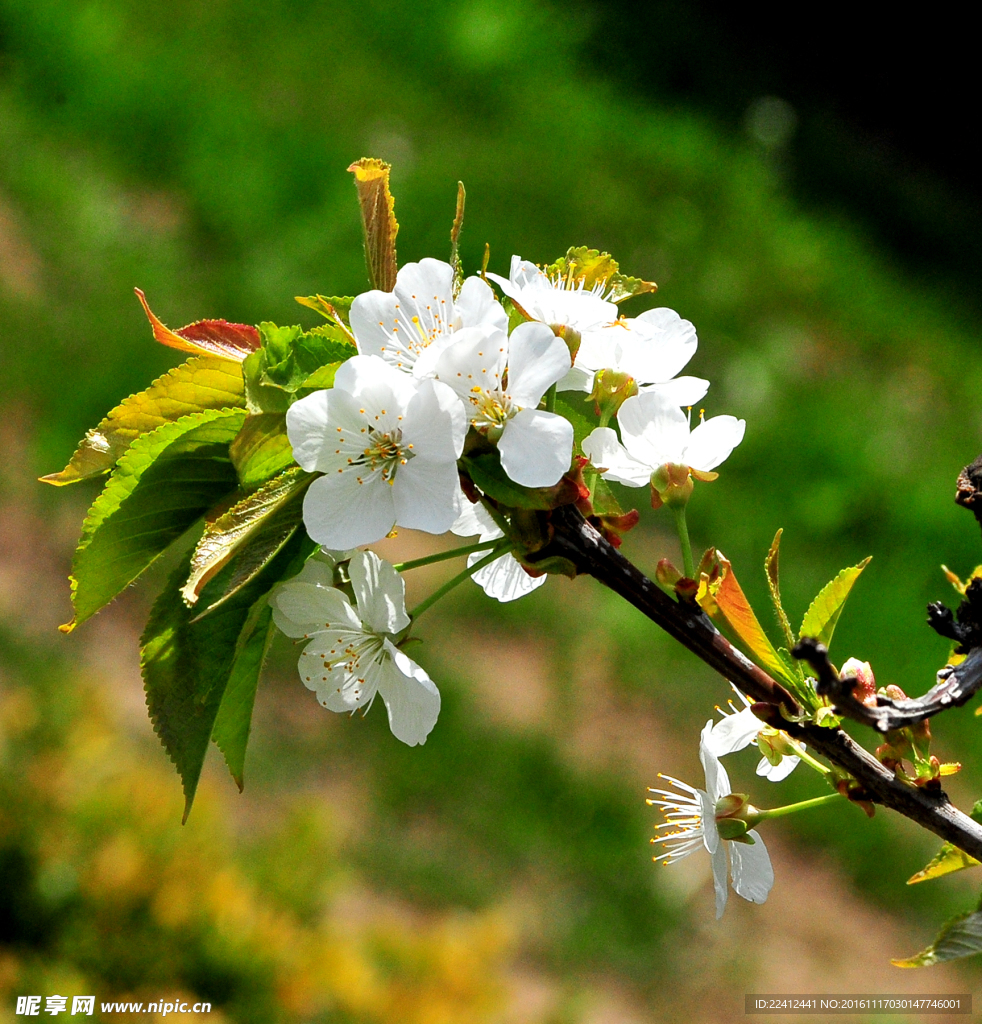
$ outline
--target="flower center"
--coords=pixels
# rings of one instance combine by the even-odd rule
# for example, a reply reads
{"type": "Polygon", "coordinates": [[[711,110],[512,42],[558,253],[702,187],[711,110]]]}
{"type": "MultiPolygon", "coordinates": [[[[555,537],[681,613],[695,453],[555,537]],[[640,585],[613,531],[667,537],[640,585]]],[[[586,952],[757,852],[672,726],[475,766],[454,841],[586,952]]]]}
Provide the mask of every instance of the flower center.
{"type": "Polygon", "coordinates": [[[468,397],[471,408],[471,421],[476,429],[483,431],[502,427],[506,421],[520,411],[520,407],[513,403],[509,396],[500,390],[487,390],[475,385],[468,397]]]}
{"type": "Polygon", "coordinates": [[[402,438],[402,430],[398,428],[390,432],[371,430],[369,434],[369,444],[356,461],[358,465],[368,467],[373,473],[378,472],[384,481],[393,484],[398,468],[406,463],[415,456],[411,445],[404,444],[402,438]]]}

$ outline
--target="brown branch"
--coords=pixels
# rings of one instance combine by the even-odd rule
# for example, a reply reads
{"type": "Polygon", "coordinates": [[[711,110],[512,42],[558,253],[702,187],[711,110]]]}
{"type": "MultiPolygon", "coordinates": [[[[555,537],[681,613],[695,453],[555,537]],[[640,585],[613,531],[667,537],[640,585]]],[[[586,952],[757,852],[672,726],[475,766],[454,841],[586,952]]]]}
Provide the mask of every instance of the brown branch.
{"type": "MultiPolygon", "coordinates": [[[[554,533],[548,545],[534,556],[535,561],[557,556],[570,560],[582,573],[589,574],[613,590],[755,701],[778,706],[793,716],[801,711],[791,695],[776,681],[727,642],[699,608],[674,601],[614,548],[572,505],[555,508],[549,518],[554,533]]],[[[842,730],[795,724],[782,718],[779,727],[800,739],[855,778],[864,792],[856,795],[892,809],[953,844],[977,859],[982,861],[982,827],[952,805],[943,791],[917,788],[903,782],[842,730]]]]}

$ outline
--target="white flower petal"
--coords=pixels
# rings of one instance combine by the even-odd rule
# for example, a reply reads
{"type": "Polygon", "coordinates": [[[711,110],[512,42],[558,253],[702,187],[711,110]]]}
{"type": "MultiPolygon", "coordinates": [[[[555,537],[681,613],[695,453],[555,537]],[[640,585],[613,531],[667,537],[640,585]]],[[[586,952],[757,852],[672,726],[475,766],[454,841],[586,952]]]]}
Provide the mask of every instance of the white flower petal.
{"type": "Polygon", "coordinates": [[[364,416],[374,428],[383,430],[394,429],[399,426],[398,418],[404,411],[416,392],[416,384],[410,376],[395,369],[384,360],[374,355],[360,355],[349,358],[336,372],[333,391],[346,392],[356,400],[360,409],[364,409],[364,416]]]}
{"type": "Polygon", "coordinates": [[[767,779],[772,782],[780,782],[787,778],[800,762],[800,758],[796,755],[784,755],[777,765],[771,765],[767,758],[762,757],[756,769],[756,774],[767,779]]]}
{"type": "Polygon", "coordinates": [[[467,426],[464,410],[459,399],[452,389],[439,381],[424,380],[406,407],[402,425],[404,443],[412,445],[417,458],[411,460],[410,465],[418,460],[455,462],[461,453],[467,426]]]}
{"type": "Polygon", "coordinates": [[[716,909],[716,920],[722,919],[728,896],[727,873],[727,861],[726,846],[731,845],[720,842],[712,854],[712,864],[716,909]]]}
{"type": "Polygon", "coordinates": [[[570,370],[570,355],[566,343],[544,324],[530,322],[516,326],[509,339],[508,372],[508,393],[514,402],[524,408],[535,408],[547,390],[570,370]]]}
{"type": "Polygon", "coordinates": [[[755,841],[753,846],[734,842],[729,844],[730,863],[733,889],[743,898],[754,903],[761,904],[765,902],[774,882],[773,868],[765,846],[758,832],[752,830],[747,833],[755,841]]]}
{"type": "Polygon", "coordinates": [[[290,637],[300,638],[333,628],[360,628],[360,622],[345,595],[337,588],[292,580],[273,590],[270,598],[274,621],[279,629],[290,637]]]}
{"type": "Polygon", "coordinates": [[[462,537],[469,537],[478,535],[481,542],[502,537],[502,532],[481,502],[473,503],[461,494],[460,510],[457,519],[451,527],[451,532],[462,537]]]}
{"type": "Polygon", "coordinates": [[[614,430],[608,427],[597,427],[583,441],[581,447],[595,468],[604,472],[604,478],[630,486],[639,487],[647,485],[650,479],[651,469],[634,459],[620,443],[614,430]]]}
{"type": "Polygon", "coordinates": [[[508,316],[501,304],[497,300],[491,287],[479,277],[471,276],[464,281],[455,302],[456,310],[462,322],[462,327],[485,326],[507,333],[508,325],[508,316]]]}
{"type": "Polygon", "coordinates": [[[557,391],[581,391],[588,394],[593,391],[594,381],[594,372],[574,365],[557,383],[557,391]]]}
{"type": "MultiPolygon", "coordinates": [[[[530,593],[545,583],[547,579],[546,575],[531,577],[512,554],[507,553],[474,574],[472,578],[484,591],[488,596],[504,603],[516,600],[530,593]]],[[[487,552],[476,552],[468,557],[468,567],[486,556],[487,552]]]]}
{"type": "Polygon", "coordinates": [[[382,664],[378,684],[378,692],[385,704],[392,733],[398,739],[411,746],[424,743],[435,724],[439,714],[441,701],[439,692],[424,670],[386,640],[385,645],[385,658],[382,664]]]}
{"type": "Polygon", "coordinates": [[[712,418],[698,425],[692,432],[683,457],[680,461],[696,470],[709,471],[722,463],[743,439],[746,425],[745,421],[728,415],[720,415],[712,418]]]}
{"type": "Polygon", "coordinates": [[[629,398],[623,403],[617,417],[624,446],[633,457],[653,470],[664,464],[681,462],[684,449],[689,438],[688,419],[679,407],[666,400],[656,392],[648,392],[629,398]]]}
{"type": "Polygon", "coordinates": [[[396,525],[409,529],[415,529],[434,534],[440,534],[449,530],[458,515],[456,497],[459,486],[459,478],[455,461],[432,461],[418,457],[401,467],[391,488],[396,525]]]}
{"type": "Polygon", "coordinates": [[[533,409],[524,409],[506,421],[498,446],[502,466],[509,477],[518,484],[529,487],[548,487],[557,483],[570,466],[572,454],[573,426],[559,415],[533,409]]]}
{"type": "Polygon", "coordinates": [[[371,658],[362,658],[351,670],[349,647],[363,642],[364,635],[359,624],[358,630],[331,630],[318,634],[301,653],[298,664],[299,675],[307,688],[316,692],[318,700],[324,707],[336,712],[351,711],[368,704],[375,695],[377,683],[377,666],[371,658]]]}
{"type": "Polygon", "coordinates": [[[501,332],[491,332],[480,327],[459,332],[461,337],[443,351],[437,361],[435,377],[440,381],[450,386],[465,403],[469,404],[474,388],[479,388],[485,391],[499,390],[508,355],[508,338],[501,332]]]}
{"type": "Polygon", "coordinates": [[[662,383],[640,386],[638,391],[643,392],[653,391],[658,393],[666,401],[681,408],[693,406],[702,400],[708,391],[710,382],[696,377],[682,376],[662,383]]]}
{"type": "Polygon", "coordinates": [[[706,776],[706,791],[713,805],[722,797],[728,795],[732,792],[726,771],[712,749],[712,733],[714,722],[710,719],[701,733],[699,754],[706,776]]]}
{"type": "Polygon", "coordinates": [[[349,573],[361,620],[369,629],[376,632],[397,633],[409,626],[410,620],[405,608],[405,581],[389,562],[382,560],[375,552],[365,551],[353,556],[349,566],[349,573]]]}
{"type": "Polygon", "coordinates": [[[637,340],[632,347],[632,358],[637,359],[637,380],[644,383],[664,382],[674,377],[691,360],[698,346],[695,328],[689,321],[683,319],[673,310],[664,307],[660,307],[643,312],[637,319],[626,321],[637,340]]]}
{"type": "Polygon", "coordinates": [[[743,749],[751,744],[764,725],[747,707],[739,712],[727,716],[713,726],[710,736],[710,743],[713,753],[718,757],[743,749]]]}
{"type": "Polygon", "coordinates": [[[353,547],[378,541],[387,535],[395,524],[396,516],[391,486],[377,476],[359,485],[355,470],[330,473],[313,481],[308,488],[303,504],[303,520],[308,533],[314,541],[326,547],[337,549],[353,547]]]}

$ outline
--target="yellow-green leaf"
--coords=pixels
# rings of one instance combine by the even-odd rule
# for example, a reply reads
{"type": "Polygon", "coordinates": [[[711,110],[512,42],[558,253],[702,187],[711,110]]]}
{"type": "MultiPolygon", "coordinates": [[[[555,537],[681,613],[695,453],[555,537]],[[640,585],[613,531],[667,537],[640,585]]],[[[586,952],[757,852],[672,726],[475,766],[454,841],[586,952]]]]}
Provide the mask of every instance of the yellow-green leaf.
{"type": "Polygon", "coordinates": [[[936,878],[971,867],[979,865],[980,862],[949,842],[945,842],[936,856],[920,871],[916,873],[908,880],[907,884],[911,885],[936,878]]]}
{"type": "Polygon", "coordinates": [[[230,447],[230,456],[238,474],[240,484],[244,490],[254,490],[294,464],[292,450],[286,430],[285,413],[261,413],[249,416],[230,447]]]}
{"type": "Polygon", "coordinates": [[[317,312],[327,319],[347,326],[349,322],[350,308],[355,298],[349,296],[343,297],[330,297],[317,294],[312,296],[295,296],[295,300],[300,304],[317,312]]]}
{"type": "Polygon", "coordinates": [[[977,911],[958,916],[948,921],[943,927],[932,944],[914,956],[904,959],[894,959],[890,962],[896,967],[905,968],[925,967],[982,953],[982,912],[977,911]]]}
{"type": "Polygon", "coordinates": [[[829,647],[837,623],[845,603],[854,584],[872,558],[868,557],[856,566],[844,569],[820,591],[805,614],[799,633],[800,637],[810,637],[829,647]]]}
{"type": "Polygon", "coordinates": [[[776,617],[783,633],[789,650],[794,647],[796,640],[781,601],[779,578],[779,555],[780,545],[783,529],[778,529],[765,559],[765,571],[769,590],[776,617]]]}
{"type": "Polygon", "coordinates": [[[86,435],[64,470],[42,477],[42,481],[59,486],[72,483],[108,472],[137,437],[194,412],[244,406],[244,388],[241,365],[233,360],[208,356],[193,358],[159,378],[146,390],[128,397],[86,435]]]}
{"type": "Polygon", "coordinates": [[[231,580],[222,595],[223,601],[259,573],[284,545],[302,520],[300,497],[314,476],[294,466],[238,502],[212,522],[208,523],[192,554],[188,579],[180,592],[188,605],[195,605],[203,587],[236,556],[237,563],[231,580]]]}
{"type": "Polygon", "coordinates": [[[390,165],[378,159],[364,158],[349,165],[348,170],[354,174],[356,187],[364,225],[366,261],[372,287],[385,291],[392,291],[395,287],[397,271],[396,238],[399,227],[394,214],[394,201],[389,188],[390,165]]]}

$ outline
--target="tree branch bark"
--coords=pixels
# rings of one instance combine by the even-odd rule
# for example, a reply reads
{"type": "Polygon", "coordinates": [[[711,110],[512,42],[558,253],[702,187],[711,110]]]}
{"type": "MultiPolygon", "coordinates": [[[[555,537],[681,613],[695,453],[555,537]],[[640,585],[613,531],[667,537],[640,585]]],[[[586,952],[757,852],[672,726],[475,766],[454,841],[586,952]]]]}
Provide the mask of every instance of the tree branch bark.
{"type": "MultiPolygon", "coordinates": [[[[755,701],[776,705],[792,716],[801,712],[788,690],[737,650],[715,628],[701,609],[674,601],[612,546],[571,504],[554,509],[549,520],[554,532],[549,544],[534,556],[533,562],[555,556],[570,560],[581,573],[589,574],[613,590],[755,701]]],[[[894,810],[982,861],[982,827],[952,805],[944,791],[919,788],[906,784],[841,729],[831,729],[780,720],[780,728],[803,741],[854,777],[866,792],[863,797],[894,810]]]]}

